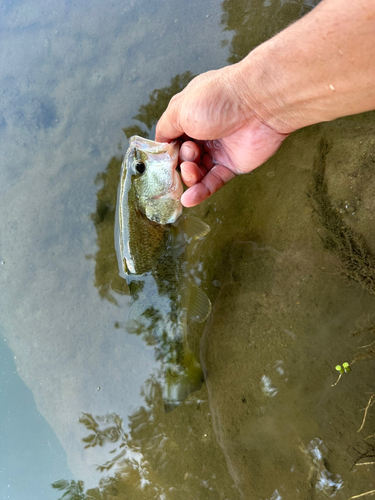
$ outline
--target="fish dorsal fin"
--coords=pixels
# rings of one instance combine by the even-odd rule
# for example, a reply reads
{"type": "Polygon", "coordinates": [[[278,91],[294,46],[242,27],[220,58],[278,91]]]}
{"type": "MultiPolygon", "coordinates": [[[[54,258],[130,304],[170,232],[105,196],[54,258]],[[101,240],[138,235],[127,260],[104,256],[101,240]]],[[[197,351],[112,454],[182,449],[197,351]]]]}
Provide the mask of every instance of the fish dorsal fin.
{"type": "Polygon", "coordinates": [[[205,293],[200,289],[190,284],[189,290],[188,309],[188,314],[189,318],[197,322],[203,322],[208,316],[211,310],[211,303],[209,299],[205,293]]]}
{"type": "Polygon", "coordinates": [[[184,231],[188,239],[199,239],[207,235],[210,230],[210,227],[199,219],[193,216],[188,215],[184,218],[182,222],[184,231]]]}

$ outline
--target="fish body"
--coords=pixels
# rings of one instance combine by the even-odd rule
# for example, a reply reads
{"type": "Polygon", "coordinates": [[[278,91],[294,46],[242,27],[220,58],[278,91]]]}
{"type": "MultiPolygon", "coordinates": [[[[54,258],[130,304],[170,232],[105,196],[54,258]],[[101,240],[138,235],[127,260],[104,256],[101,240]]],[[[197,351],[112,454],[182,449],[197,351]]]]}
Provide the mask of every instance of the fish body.
{"type": "Polygon", "coordinates": [[[178,157],[178,143],[158,143],[135,136],[130,139],[130,145],[124,159],[120,184],[118,211],[121,267],[126,276],[132,298],[132,304],[127,325],[128,332],[141,334],[147,343],[154,346],[156,358],[160,367],[157,376],[162,388],[163,398],[166,411],[170,411],[181,403],[191,392],[201,389],[203,374],[200,364],[187,344],[187,326],[188,316],[201,322],[210,313],[211,304],[206,295],[191,283],[186,252],[187,246],[192,240],[199,239],[209,232],[209,226],[196,218],[182,215],[182,206],[180,200],[183,190],[182,182],[176,169],[178,157]]]}

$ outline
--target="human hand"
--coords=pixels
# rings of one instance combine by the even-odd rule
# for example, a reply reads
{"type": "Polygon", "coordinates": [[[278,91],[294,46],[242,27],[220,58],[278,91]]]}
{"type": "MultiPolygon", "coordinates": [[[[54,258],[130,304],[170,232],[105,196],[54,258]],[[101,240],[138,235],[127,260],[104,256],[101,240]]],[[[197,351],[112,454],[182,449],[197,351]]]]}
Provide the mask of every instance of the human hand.
{"type": "Polygon", "coordinates": [[[189,188],[181,198],[182,204],[187,207],[199,204],[221,188],[227,182],[237,175],[250,172],[262,164],[276,152],[288,134],[277,132],[259,118],[245,93],[246,85],[237,64],[222,69],[205,73],[195,78],[183,91],[172,98],[167,109],[157,124],[156,133],[156,141],[165,142],[181,137],[183,141],[180,151],[181,172],[182,180],[189,188]]]}

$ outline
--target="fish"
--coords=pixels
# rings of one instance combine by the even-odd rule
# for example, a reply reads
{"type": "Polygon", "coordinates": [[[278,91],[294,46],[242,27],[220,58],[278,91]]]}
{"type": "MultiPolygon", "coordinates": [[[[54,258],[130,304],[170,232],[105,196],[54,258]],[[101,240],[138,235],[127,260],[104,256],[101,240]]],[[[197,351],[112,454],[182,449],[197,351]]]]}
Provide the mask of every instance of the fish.
{"type": "Polygon", "coordinates": [[[126,328],[127,332],[141,335],[148,345],[153,345],[159,368],[156,376],[161,386],[165,412],[171,411],[182,403],[191,393],[200,389],[203,381],[203,373],[201,365],[188,345],[187,336],[188,319],[201,322],[207,318],[211,309],[211,302],[205,293],[192,282],[187,255],[187,248],[191,242],[202,238],[210,231],[210,227],[202,221],[190,215],[184,215],[181,200],[183,185],[176,167],[178,163],[179,143],[175,141],[168,143],[160,143],[133,135],[123,161],[118,195],[119,261],[120,272],[127,280],[132,301],[126,328]]]}

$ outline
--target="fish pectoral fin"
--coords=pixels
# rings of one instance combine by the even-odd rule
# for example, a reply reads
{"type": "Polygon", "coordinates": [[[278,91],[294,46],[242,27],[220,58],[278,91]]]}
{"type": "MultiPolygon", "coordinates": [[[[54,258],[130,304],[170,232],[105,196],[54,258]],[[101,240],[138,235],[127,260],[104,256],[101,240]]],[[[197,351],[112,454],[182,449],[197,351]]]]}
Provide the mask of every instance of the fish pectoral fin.
{"type": "Polygon", "coordinates": [[[182,221],[183,225],[183,229],[188,239],[199,239],[203,237],[209,233],[210,227],[199,219],[193,216],[188,215],[182,221]]]}
{"type": "Polygon", "coordinates": [[[205,293],[200,289],[192,285],[191,284],[189,292],[188,306],[187,310],[189,319],[191,319],[197,322],[203,322],[208,316],[211,310],[211,302],[205,293]]]}

